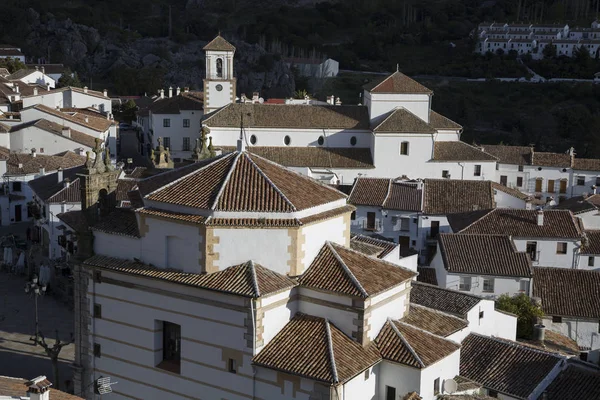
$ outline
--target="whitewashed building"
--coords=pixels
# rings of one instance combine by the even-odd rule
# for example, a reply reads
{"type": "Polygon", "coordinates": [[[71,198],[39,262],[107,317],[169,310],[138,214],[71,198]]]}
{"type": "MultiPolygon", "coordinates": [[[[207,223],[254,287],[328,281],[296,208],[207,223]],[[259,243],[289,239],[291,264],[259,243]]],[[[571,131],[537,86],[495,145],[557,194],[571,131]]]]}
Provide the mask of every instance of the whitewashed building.
{"type": "Polygon", "coordinates": [[[579,257],[578,269],[597,271],[600,272],[600,230],[587,230],[583,232],[585,236],[580,250],[579,257]]]}
{"type": "Polygon", "coordinates": [[[7,80],[15,82],[16,81],[29,85],[38,85],[42,87],[46,87],[48,89],[54,89],[56,86],[56,80],[49,76],[45,74],[45,72],[37,68],[33,69],[21,69],[4,78],[7,80]]]}
{"type": "Polygon", "coordinates": [[[24,63],[25,61],[25,56],[22,52],[20,48],[16,46],[3,44],[4,45],[0,45],[0,58],[4,59],[9,58],[18,60],[24,63]]]}

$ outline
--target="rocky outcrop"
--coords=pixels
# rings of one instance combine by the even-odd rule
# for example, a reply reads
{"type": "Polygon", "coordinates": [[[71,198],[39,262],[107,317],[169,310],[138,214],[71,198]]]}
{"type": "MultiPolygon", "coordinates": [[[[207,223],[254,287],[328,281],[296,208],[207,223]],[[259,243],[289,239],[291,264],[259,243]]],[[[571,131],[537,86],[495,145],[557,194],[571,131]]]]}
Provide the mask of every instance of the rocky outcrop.
{"type": "MultiPolygon", "coordinates": [[[[166,72],[163,83],[165,87],[188,87],[202,90],[205,65],[203,48],[207,41],[191,41],[184,44],[175,43],[166,38],[135,38],[133,34],[127,36],[122,33],[105,36],[101,36],[95,28],[74,23],[70,20],[58,20],[50,13],[41,18],[37,12],[30,8],[28,15],[31,31],[27,38],[28,49],[37,50],[37,57],[46,57],[49,53],[52,62],[62,62],[78,72],[83,78],[94,77],[108,79],[115,70],[122,69],[162,68],[166,72]]],[[[237,49],[235,61],[235,71],[238,81],[238,94],[259,91],[263,97],[288,97],[293,94],[295,87],[293,75],[283,61],[268,53],[260,46],[232,40],[237,49]]]]}

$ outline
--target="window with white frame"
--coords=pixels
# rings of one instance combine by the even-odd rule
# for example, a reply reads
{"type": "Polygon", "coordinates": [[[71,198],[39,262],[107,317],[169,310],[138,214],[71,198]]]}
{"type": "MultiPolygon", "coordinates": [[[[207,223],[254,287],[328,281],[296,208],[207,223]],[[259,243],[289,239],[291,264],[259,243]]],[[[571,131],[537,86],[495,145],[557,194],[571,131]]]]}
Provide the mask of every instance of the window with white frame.
{"type": "Polygon", "coordinates": [[[474,176],[481,176],[481,165],[475,165],[474,168],[474,176]]]}
{"type": "Polygon", "coordinates": [[[185,128],[189,128],[190,126],[190,119],[183,119],[183,127],[185,128]]]}
{"type": "Polygon", "coordinates": [[[460,277],[459,290],[462,291],[471,291],[471,277],[460,277]]]}
{"type": "Polygon", "coordinates": [[[409,153],[409,142],[402,142],[400,146],[400,155],[408,155],[409,153]]]}
{"type": "Polygon", "coordinates": [[[522,292],[526,294],[528,294],[529,290],[529,281],[527,280],[521,280],[519,284],[519,288],[520,292],[522,292]]]}
{"type": "Polygon", "coordinates": [[[170,121],[171,123],[170,119],[166,118],[164,119],[163,120],[163,127],[170,127],[170,121]]]}
{"type": "Polygon", "coordinates": [[[484,278],[483,283],[483,292],[492,293],[494,292],[494,278],[484,278]]]}
{"type": "Polygon", "coordinates": [[[189,151],[190,149],[190,138],[188,137],[184,137],[183,140],[183,145],[182,150],[185,151],[189,151]]]}
{"type": "Polygon", "coordinates": [[[410,229],[410,218],[400,218],[400,230],[403,231],[409,231],[410,229]]]}
{"type": "Polygon", "coordinates": [[[565,242],[558,242],[557,245],[556,254],[567,254],[567,243],[565,242]]]}

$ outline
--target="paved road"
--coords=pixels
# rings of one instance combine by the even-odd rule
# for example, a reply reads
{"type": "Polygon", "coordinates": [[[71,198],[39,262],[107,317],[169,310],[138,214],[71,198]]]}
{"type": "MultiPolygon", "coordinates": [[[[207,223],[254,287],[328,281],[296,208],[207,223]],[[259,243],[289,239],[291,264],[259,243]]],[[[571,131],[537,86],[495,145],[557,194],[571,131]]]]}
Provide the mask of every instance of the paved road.
{"type": "MultiPolygon", "coordinates": [[[[34,346],[30,338],[35,331],[34,304],[34,298],[24,293],[25,277],[17,276],[0,271],[0,375],[10,376],[30,379],[40,375],[46,375],[50,380],[54,381],[52,365],[41,346],[34,346]]],[[[73,329],[73,312],[66,306],[48,295],[38,298],[40,331],[48,338],[52,339],[47,341],[53,345],[57,330],[61,339],[69,339],[73,329]]],[[[61,385],[61,390],[69,389],[65,382],[72,379],[72,372],[69,366],[74,358],[74,344],[63,348],[61,353],[59,366],[61,385]]]]}
{"type": "Polygon", "coordinates": [[[119,158],[123,159],[132,158],[134,166],[140,166],[149,167],[149,160],[144,156],[139,153],[139,143],[136,132],[135,130],[120,130],[120,141],[121,145],[119,158]]]}

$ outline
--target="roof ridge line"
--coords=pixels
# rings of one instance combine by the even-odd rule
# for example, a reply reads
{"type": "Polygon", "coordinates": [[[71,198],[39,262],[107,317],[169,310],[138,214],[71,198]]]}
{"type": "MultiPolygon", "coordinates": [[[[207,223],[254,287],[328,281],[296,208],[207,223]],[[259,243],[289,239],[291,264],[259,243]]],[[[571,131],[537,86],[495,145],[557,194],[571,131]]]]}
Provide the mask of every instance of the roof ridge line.
{"type": "MultiPolygon", "coordinates": [[[[419,285],[420,285],[431,288],[459,294],[461,295],[470,297],[475,298],[481,300],[490,300],[470,293],[462,292],[451,289],[438,286],[423,282],[415,281],[414,284],[419,285]]],[[[545,267],[548,268],[556,268],[554,267],[545,267]]]]}
{"type": "MultiPolygon", "coordinates": [[[[418,275],[418,272],[410,269],[406,267],[392,263],[389,261],[383,259],[375,258],[377,262],[380,262],[392,267],[399,269],[400,269],[411,272],[417,274],[414,276],[418,275]]],[[[343,249],[357,254],[364,257],[368,257],[373,258],[365,254],[347,247],[339,245],[343,248],[343,249]]],[[[391,244],[395,244],[396,243],[390,242],[391,244]]]]}
{"type": "Polygon", "coordinates": [[[547,355],[554,356],[562,360],[566,360],[568,358],[559,353],[541,349],[525,345],[517,341],[513,341],[495,336],[488,336],[475,332],[471,332],[470,334],[485,338],[492,340],[496,342],[523,349],[532,351],[538,353],[547,355]]]}
{"type": "MultiPolygon", "coordinates": [[[[68,179],[66,178],[64,178],[62,182],[59,183],[63,183],[63,187],[58,191],[56,192],[51,196],[46,199],[45,202],[50,202],[52,198],[58,195],[64,191],[71,188],[71,184],[72,185],[79,181],[79,177],[77,177],[71,181],[69,187],[64,186],[64,179],[68,179]]],[[[74,202],[77,203],[81,203],[79,202],[74,202]]],[[[54,173],[50,174],[53,175],[54,173]]]]}
{"type": "Polygon", "coordinates": [[[418,362],[421,366],[424,369],[425,365],[421,359],[416,353],[416,352],[404,337],[395,324],[394,320],[393,322],[388,316],[388,322],[396,334],[407,348],[411,354],[418,362]]]}
{"type": "MultiPolygon", "coordinates": [[[[235,153],[230,153],[225,155],[218,158],[202,167],[180,177],[146,194],[143,198],[145,198],[165,188],[169,187],[190,176],[209,167],[216,163],[229,157],[235,153]]],[[[139,181],[150,180],[158,176],[164,175],[172,172],[177,169],[175,169],[168,171],[145,178],[139,181]]],[[[186,168],[185,166],[180,168],[186,168]]],[[[189,165],[194,165],[193,163],[189,165]]]]}
{"type": "Polygon", "coordinates": [[[271,186],[285,201],[291,207],[293,211],[298,211],[296,207],[285,195],[271,180],[262,170],[251,158],[248,154],[249,153],[245,153],[245,155],[246,159],[250,162],[259,173],[271,186]]]}
{"type": "Polygon", "coordinates": [[[331,366],[334,384],[339,382],[336,363],[335,360],[335,355],[333,350],[333,346],[330,327],[329,324],[330,324],[328,319],[326,317],[325,322],[325,324],[327,340],[328,350],[331,366]]]}
{"type": "Polygon", "coordinates": [[[402,325],[405,325],[415,329],[431,336],[432,336],[460,345],[460,343],[437,334],[431,332],[424,329],[408,323],[398,320],[396,320],[392,322],[396,322],[402,325]]]}
{"type": "Polygon", "coordinates": [[[230,103],[220,108],[212,113],[212,115],[205,120],[202,122],[204,122],[202,125],[209,127],[204,123],[208,121],[210,121],[210,119],[214,117],[219,113],[225,109],[230,107],[231,104],[235,104],[234,103],[230,103]]]}
{"type": "MultiPolygon", "coordinates": [[[[496,210],[499,210],[499,208],[493,208],[488,212],[465,227],[461,229],[461,231],[456,233],[461,233],[466,230],[473,226],[473,225],[477,223],[483,219],[488,217],[491,213],[496,212],[496,210]]],[[[481,211],[479,210],[474,210],[477,211],[481,211]]]]}
{"type": "Polygon", "coordinates": [[[362,295],[366,297],[370,297],[366,291],[345,263],[337,252],[333,247],[330,241],[327,241],[326,244],[330,250],[334,255],[334,256],[341,265],[345,272],[348,276],[352,280],[354,285],[358,288],[362,295]]]}
{"type": "MultiPolygon", "coordinates": [[[[383,124],[397,112],[400,108],[404,108],[405,107],[398,106],[393,109],[388,116],[383,119],[379,124],[372,129],[373,133],[374,132],[383,124]]],[[[384,82],[382,80],[382,82],[380,84],[384,82]]],[[[376,88],[374,86],[374,88],[372,90],[376,88]]],[[[379,86],[378,84],[376,87],[379,86]]]]}
{"type": "Polygon", "coordinates": [[[257,297],[260,297],[260,292],[255,267],[253,260],[249,260],[250,272],[251,272],[252,282],[257,297]]]}
{"type": "MultiPolygon", "coordinates": [[[[437,309],[425,306],[415,303],[409,302],[409,307],[413,307],[422,308],[429,310],[430,310],[435,313],[442,314],[445,316],[451,317],[458,320],[468,322],[468,320],[463,318],[461,318],[455,315],[447,313],[437,309]]],[[[406,324],[412,326],[414,326],[410,324],[406,324]]]]}
{"type": "MultiPolygon", "coordinates": [[[[215,210],[220,199],[225,189],[225,188],[237,166],[239,158],[240,158],[243,153],[239,151],[236,155],[232,165],[229,170],[225,178],[221,184],[218,192],[212,205],[210,209],[214,211],[215,210]]],[[[236,153],[231,153],[234,154],[236,153]]]]}

